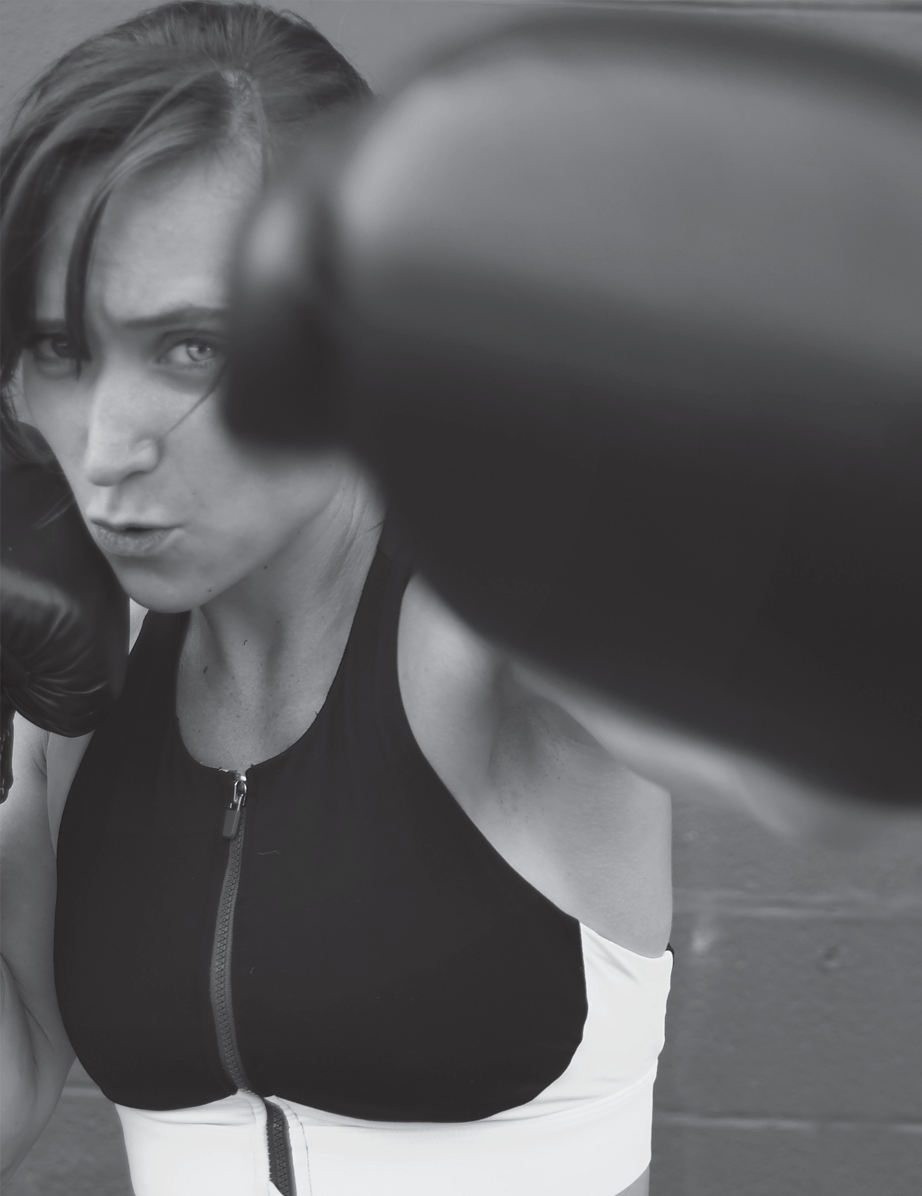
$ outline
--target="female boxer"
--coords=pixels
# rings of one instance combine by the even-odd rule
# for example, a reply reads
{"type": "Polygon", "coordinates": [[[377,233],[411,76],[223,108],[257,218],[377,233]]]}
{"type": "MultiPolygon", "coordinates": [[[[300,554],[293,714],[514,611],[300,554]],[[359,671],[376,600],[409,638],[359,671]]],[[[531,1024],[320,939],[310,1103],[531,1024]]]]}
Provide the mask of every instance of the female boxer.
{"type": "MultiPolygon", "coordinates": [[[[354,71],[309,25],[257,5],[185,2],[158,8],[66,54],[30,91],[18,120],[4,179],[5,384],[21,364],[25,418],[43,433],[64,471],[86,524],[130,598],[147,610],[117,708],[93,735],[70,741],[23,725],[17,733],[16,780],[4,813],[4,1152],[14,1168],[49,1119],[75,1052],[121,1114],[136,1196],[399,1193],[404,1196],[646,1193],[652,1094],[671,968],[669,802],[666,790],[631,771],[603,746],[568,695],[472,633],[413,574],[369,480],[346,454],[251,450],[230,439],[218,415],[230,261],[241,221],[265,179],[307,125],[368,90],[354,71]]],[[[36,604],[50,601],[36,578],[36,604]]]]}

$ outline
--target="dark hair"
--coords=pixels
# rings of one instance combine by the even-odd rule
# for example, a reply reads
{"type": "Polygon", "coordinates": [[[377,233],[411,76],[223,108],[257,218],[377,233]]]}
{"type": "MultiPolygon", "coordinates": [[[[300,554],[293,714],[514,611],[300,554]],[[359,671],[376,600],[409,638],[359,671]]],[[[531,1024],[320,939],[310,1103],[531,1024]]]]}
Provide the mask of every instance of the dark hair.
{"type": "Polygon", "coordinates": [[[66,283],[66,322],[79,359],[88,359],[83,302],[94,237],[109,198],[123,182],[154,166],[217,152],[245,137],[261,147],[264,172],[316,118],[343,104],[369,98],[370,90],[360,75],[312,25],[291,12],[278,12],[257,3],[225,3],[220,0],[179,0],[149,10],[67,52],[34,83],[18,107],[0,178],[0,250],[3,262],[0,385],[4,439],[19,456],[27,452],[17,432],[10,389],[34,319],[36,263],[52,206],[64,185],[82,168],[99,164],[103,171],[85,206],[71,252],[66,283]]]}

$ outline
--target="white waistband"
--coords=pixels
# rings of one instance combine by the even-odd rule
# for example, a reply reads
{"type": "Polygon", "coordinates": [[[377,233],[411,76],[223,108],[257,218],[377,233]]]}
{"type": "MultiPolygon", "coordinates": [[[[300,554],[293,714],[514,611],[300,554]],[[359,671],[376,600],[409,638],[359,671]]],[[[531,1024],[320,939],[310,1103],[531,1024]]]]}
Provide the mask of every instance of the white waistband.
{"type": "MultiPolygon", "coordinates": [[[[291,1139],[297,1196],[499,1196],[560,1196],[564,1192],[585,1196],[611,1196],[627,1187],[649,1166],[654,1069],[629,1089],[610,1097],[541,1116],[453,1124],[357,1122],[273,1097],[286,1114],[291,1139]]],[[[156,1112],[119,1107],[136,1196],[272,1196],[266,1149],[266,1116],[263,1101],[244,1092],[220,1101],[190,1109],[156,1112]]]]}

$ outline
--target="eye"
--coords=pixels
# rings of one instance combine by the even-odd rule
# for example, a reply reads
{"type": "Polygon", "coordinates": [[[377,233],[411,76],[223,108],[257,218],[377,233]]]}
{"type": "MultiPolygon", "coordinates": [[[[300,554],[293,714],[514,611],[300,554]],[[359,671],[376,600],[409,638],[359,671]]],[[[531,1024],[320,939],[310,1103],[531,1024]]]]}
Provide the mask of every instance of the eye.
{"type": "Polygon", "coordinates": [[[189,370],[206,370],[212,368],[221,361],[221,352],[218,345],[209,340],[189,337],[174,344],[164,352],[160,360],[166,364],[189,370]]]}
{"type": "Polygon", "coordinates": [[[40,364],[57,364],[75,361],[79,355],[76,348],[65,333],[55,333],[51,334],[36,334],[29,339],[26,346],[31,352],[36,362],[40,364]]]}
{"type": "Polygon", "coordinates": [[[81,356],[77,348],[63,331],[53,333],[36,333],[26,340],[25,349],[30,355],[37,371],[44,376],[52,378],[62,378],[72,376],[79,368],[81,356]]]}

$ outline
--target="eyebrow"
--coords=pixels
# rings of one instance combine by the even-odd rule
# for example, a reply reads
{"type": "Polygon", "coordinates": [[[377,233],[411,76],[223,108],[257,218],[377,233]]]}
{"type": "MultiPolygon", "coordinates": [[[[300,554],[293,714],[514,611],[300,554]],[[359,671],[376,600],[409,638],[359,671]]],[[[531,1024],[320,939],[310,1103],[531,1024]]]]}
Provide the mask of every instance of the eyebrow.
{"type": "MultiPolygon", "coordinates": [[[[176,325],[186,325],[208,322],[216,323],[225,322],[229,315],[229,308],[197,305],[186,305],[122,322],[122,326],[129,330],[139,330],[154,329],[176,325]]],[[[37,334],[52,335],[67,331],[67,321],[61,317],[45,318],[37,316],[34,322],[34,329],[37,334]]]]}
{"type": "Polygon", "coordinates": [[[227,319],[229,313],[227,307],[213,307],[194,305],[187,305],[146,316],[140,317],[122,322],[122,326],[130,330],[155,328],[177,324],[192,324],[204,321],[219,321],[227,319]]]}

